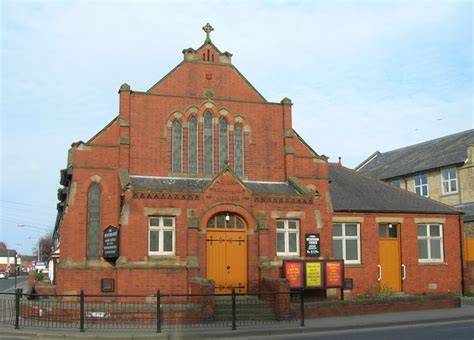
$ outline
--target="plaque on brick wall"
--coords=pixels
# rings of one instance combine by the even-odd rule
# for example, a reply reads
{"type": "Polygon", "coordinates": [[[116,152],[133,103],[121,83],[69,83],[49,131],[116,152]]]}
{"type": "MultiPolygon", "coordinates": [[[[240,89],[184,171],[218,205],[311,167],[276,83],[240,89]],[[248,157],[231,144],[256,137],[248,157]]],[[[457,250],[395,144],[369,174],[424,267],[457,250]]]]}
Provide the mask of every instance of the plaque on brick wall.
{"type": "Polygon", "coordinates": [[[103,238],[103,258],[108,259],[114,259],[119,257],[119,229],[113,225],[109,225],[104,231],[103,238]]]}
{"type": "Polygon", "coordinates": [[[113,279],[101,279],[101,292],[114,292],[115,280],[113,279]]]}
{"type": "Polygon", "coordinates": [[[305,236],[306,256],[311,257],[319,257],[320,255],[320,235],[321,234],[317,233],[315,234],[305,234],[305,236]]]}

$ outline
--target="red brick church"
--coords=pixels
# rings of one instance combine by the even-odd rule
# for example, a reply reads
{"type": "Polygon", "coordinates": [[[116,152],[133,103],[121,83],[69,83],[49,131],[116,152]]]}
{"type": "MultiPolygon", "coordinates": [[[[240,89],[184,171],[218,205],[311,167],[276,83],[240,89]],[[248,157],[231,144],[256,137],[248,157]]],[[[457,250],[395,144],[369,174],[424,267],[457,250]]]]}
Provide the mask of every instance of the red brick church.
{"type": "Polygon", "coordinates": [[[460,213],[452,208],[387,185],[336,164],[329,164],[327,158],[313,150],[292,128],[292,101],[286,97],[279,102],[268,102],[233,65],[231,53],[220,51],[210,39],[212,27],[207,23],[205,43],[197,49],[183,49],[183,60],[147,91],[135,91],[126,83],[119,89],[119,115],[87,142],[75,142],[69,151],[67,168],[61,171],[61,181],[55,237],[60,251],[56,280],[58,294],[77,293],[82,289],[89,294],[154,294],[158,288],[164,293],[190,293],[192,279],[214,280],[215,293],[260,291],[265,277],[283,277],[283,260],[310,259],[306,249],[305,234],[318,234],[320,250],[316,259],[344,259],[345,277],[352,279],[352,287],[345,292],[349,298],[380,284],[388,285],[391,290],[408,293],[442,293],[461,290],[460,213]]]}

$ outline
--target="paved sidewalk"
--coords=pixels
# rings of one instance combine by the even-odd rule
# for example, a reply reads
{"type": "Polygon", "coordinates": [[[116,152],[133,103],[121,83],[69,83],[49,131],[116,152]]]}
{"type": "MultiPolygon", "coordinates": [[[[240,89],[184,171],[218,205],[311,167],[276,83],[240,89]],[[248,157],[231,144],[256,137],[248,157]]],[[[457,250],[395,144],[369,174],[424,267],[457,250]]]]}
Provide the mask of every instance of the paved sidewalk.
{"type": "Polygon", "coordinates": [[[24,329],[16,330],[9,328],[0,327],[0,338],[9,337],[14,338],[21,337],[30,338],[53,339],[63,338],[70,339],[82,338],[95,339],[139,339],[143,340],[160,338],[161,339],[187,338],[191,339],[243,337],[267,336],[273,334],[283,335],[309,332],[368,328],[390,326],[397,326],[424,323],[433,323],[447,321],[474,320],[474,299],[464,299],[461,307],[457,308],[426,310],[394,313],[384,313],[364,315],[310,319],[305,320],[305,327],[300,327],[298,322],[293,325],[266,325],[239,327],[234,332],[229,328],[210,328],[188,329],[172,331],[164,330],[161,334],[140,331],[136,333],[132,330],[108,331],[87,331],[83,334],[78,331],[70,330],[24,329]]]}

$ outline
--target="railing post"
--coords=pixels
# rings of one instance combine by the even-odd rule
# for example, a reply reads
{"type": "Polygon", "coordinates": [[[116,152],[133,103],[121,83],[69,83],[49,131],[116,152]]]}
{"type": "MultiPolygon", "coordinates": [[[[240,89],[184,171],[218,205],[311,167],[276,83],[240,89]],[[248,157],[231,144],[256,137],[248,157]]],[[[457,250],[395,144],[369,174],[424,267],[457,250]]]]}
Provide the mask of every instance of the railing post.
{"type": "Polygon", "coordinates": [[[232,289],[232,330],[236,330],[236,298],[235,289],[232,289]]]}
{"type": "Polygon", "coordinates": [[[15,323],[14,327],[15,329],[19,329],[19,325],[20,307],[20,301],[22,290],[20,289],[16,289],[15,294],[15,323]]]}
{"type": "Polygon", "coordinates": [[[156,332],[159,333],[161,333],[161,297],[160,290],[157,290],[157,297],[156,302],[157,300],[156,307],[156,324],[157,328],[156,332]]]}
{"type": "Polygon", "coordinates": [[[84,304],[85,300],[84,290],[81,290],[80,293],[80,332],[84,332],[85,314],[85,308],[84,304]]]}
{"type": "Polygon", "coordinates": [[[305,317],[304,312],[305,314],[304,297],[304,288],[301,288],[300,295],[300,307],[301,321],[300,326],[303,327],[305,326],[305,317]]]}

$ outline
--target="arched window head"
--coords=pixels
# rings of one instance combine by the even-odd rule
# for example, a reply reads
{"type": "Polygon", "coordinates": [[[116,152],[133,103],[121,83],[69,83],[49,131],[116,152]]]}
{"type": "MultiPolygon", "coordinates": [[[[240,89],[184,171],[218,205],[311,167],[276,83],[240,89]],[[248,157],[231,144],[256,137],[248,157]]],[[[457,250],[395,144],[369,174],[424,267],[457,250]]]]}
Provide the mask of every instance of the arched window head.
{"type": "Polygon", "coordinates": [[[172,173],[182,173],[182,124],[179,120],[175,120],[172,125],[172,173]]]}
{"type": "Polygon", "coordinates": [[[235,173],[239,176],[243,176],[244,174],[244,156],[243,133],[243,129],[241,125],[235,125],[234,132],[234,169],[235,173]]]}
{"type": "Polygon", "coordinates": [[[88,193],[88,210],[87,233],[87,258],[98,258],[99,256],[100,223],[101,199],[101,192],[100,187],[97,183],[93,183],[90,187],[88,193]]]}
{"type": "Polygon", "coordinates": [[[197,165],[198,159],[197,161],[198,149],[198,137],[197,120],[195,116],[191,116],[188,122],[188,174],[197,174],[197,165]]]}
{"type": "Polygon", "coordinates": [[[218,229],[245,229],[245,224],[242,218],[238,215],[231,212],[222,212],[213,216],[208,220],[207,224],[207,228],[213,229],[217,228],[218,229]]]}
{"type": "Polygon", "coordinates": [[[213,161],[213,155],[214,151],[213,144],[213,133],[212,120],[212,116],[211,112],[207,111],[204,115],[203,138],[203,158],[204,166],[203,170],[205,175],[211,175],[214,173],[213,168],[214,168],[213,161]]]}
{"type": "Polygon", "coordinates": [[[229,159],[228,136],[228,126],[227,122],[224,117],[221,117],[219,121],[219,170],[221,170],[225,167],[226,161],[230,160],[229,159]]]}

